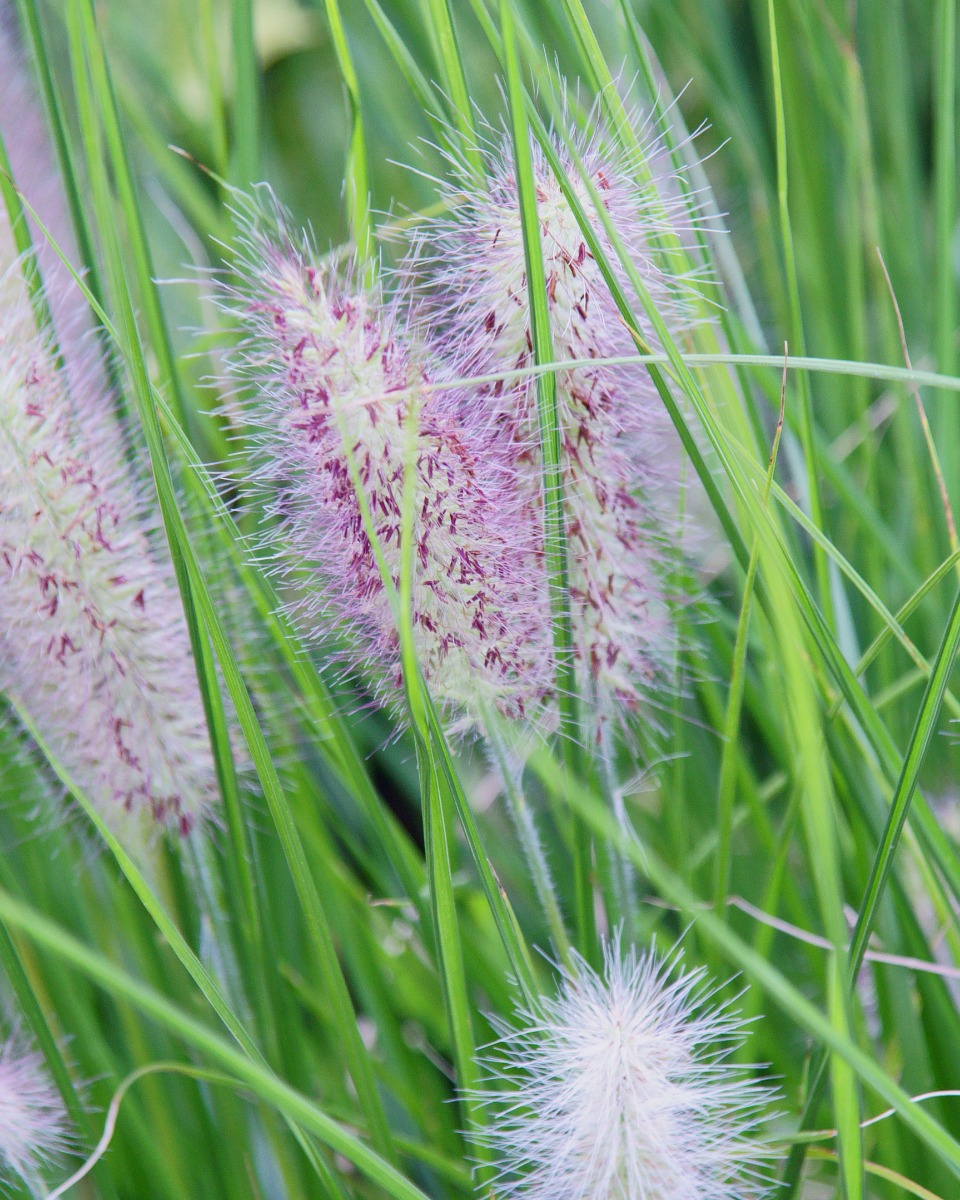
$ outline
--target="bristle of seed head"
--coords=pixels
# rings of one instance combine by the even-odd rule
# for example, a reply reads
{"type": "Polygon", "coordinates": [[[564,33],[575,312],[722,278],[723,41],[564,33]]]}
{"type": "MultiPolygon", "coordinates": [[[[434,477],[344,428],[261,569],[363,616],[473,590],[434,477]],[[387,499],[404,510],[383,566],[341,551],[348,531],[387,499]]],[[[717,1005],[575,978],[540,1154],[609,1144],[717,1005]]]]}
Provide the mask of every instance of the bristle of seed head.
{"type": "Polygon", "coordinates": [[[357,284],[319,261],[308,239],[290,236],[285,215],[263,188],[245,210],[243,257],[222,297],[246,338],[230,369],[249,399],[233,410],[255,448],[259,481],[269,487],[287,574],[299,580],[304,592],[296,614],[307,634],[323,636],[333,627],[350,639],[365,675],[385,697],[397,693],[400,677],[400,649],[393,595],[400,587],[405,504],[409,515],[412,560],[411,617],[416,657],[433,694],[457,727],[481,722],[485,710],[517,717],[540,702],[549,682],[540,629],[540,599],[522,576],[530,535],[497,460],[496,447],[483,443],[484,428],[435,377],[431,364],[405,332],[403,301],[386,302],[376,287],[357,284]]]}
{"type": "Polygon", "coordinates": [[[745,1028],[729,1010],[710,1006],[703,970],[683,971],[674,961],[623,949],[617,937],[606,945],[601,974],[579,959],[562,975],[559,993],[520,1009],[513,1023],[499,1023],[500,1040],[483,1053],[488,1078],[475,1099],[488,1110],[481,1140],[494,1161],[496,1195],[519,1200],[756,1200],[771,1193],[767,1169],[771,1150],[757,1134],[774,1092],[748,1069],[728,1060],[729,1052],[743,1041],[745,1028]]]}
{"type": "Polygon", "coordinates": [[[217,795],[216,777],[185,619],[169,562],[149,537],[150,509],[139,497],[125,462],[118,460],[115,430],[109,427],[99,439],[94,405],[86,405],[87,421],[79,420],[64,370],[55,362],[48,339],[38,331],[27,290],[16,263],[0,280],[0,686],[116,832],[143,841],[159,823],[186,835],[211,808],[217,795]]]}
{"type": "MultiPolygon", "coordinates": [[[[145,846],[162,826],[186,835],[212,809],[217,795],[217,781],[185,618],[171,565],[157,535],[157,505],[140,492],[96,353],[80,341],[86,310],[78,289],[66,296],[57,258],[41,250],[40,263],[54,328],[41,328],[5,204],[0,203],[0,689],[59,765],[130,847],[145,846]]],[[[58,208],[58,191],[50,162],[38,175],[36,163],[45,161],[41,128],[4,3],[0,23],[0,84],[3,130],[12,161],[26,165],[31,196],[47,217],[58,208]],[[27,130],[39,140],[28,152],[22,142],[27,130]]]]}
{"type": "MultiPolygon", "coordinates": [[[[637,349],[571,207],[544,154],[535,147],[533,167],[546,293],[555,358],[581,364],[556,373],[574,642],[582,694],[595,699],[601,720],[612,712],[650,706],[654,691],[663,688],[676,645],[675,609],[686,600],[669,581],[680,536],[681,458],[668,416],[645,367],[604,364],[601,360],[636,355],[637,349]]],[[[505,137],[485,147],[488,177],[458,179],[448,189],[445,215],[416,226],[404,271],[410,278],[432,281],[432,297],[424,308],[430,339],[448,357],[450,370],[464,377],[529,369],[534,363],[522,225],[511,147],[505,137]]],[[[571,184],[653,350],[660,348],[599,215],[598,204],[625,246],[670,334],[680,338],[691,322],[693,278],[676,268],[679,246],[688,249],[697,220],[677,183],[664,141],[648,133],[642,154],[614,155],[601,128],[591,140],[580,139],[573,154],[558,137],[555,147],[571,184]]],[[[489,428],[512,445],[513,466],[533,524],[544,527],[536,383],[529,373],[516,383],[497,381],[464,393],[464,403],[485,408],[489,428]]]]}
{"type": "Polygon", "coordinates": [[[14,1032],[0,1046],[0,1175],[16,1176],[29,1186],[35,1184],[43,1167],[68,1147],[70,1140],[69,1126],[62,1100],[43,1069],[41,1055],[30,1049],[18,1032],[14,1032]]]}

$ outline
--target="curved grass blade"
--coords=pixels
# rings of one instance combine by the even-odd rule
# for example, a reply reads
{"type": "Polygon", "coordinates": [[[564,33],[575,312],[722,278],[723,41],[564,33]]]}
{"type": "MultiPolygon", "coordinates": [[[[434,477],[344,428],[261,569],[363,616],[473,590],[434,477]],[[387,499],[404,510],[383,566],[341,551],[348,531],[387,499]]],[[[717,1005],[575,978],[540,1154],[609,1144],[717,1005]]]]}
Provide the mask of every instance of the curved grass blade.
{"type": "Polygon", "coordinates": [[[22,931],[30,940],[85,975],[115,998],[123,999],[223,1068],[259,1097],[355,1165],[378,1188],[393,1200],[428,1200],[425,1194],[348,1130],[308,1099],[153,989],[135,979],[106,958],[87,947],[46,918],[0,889],[0,920],[22,931]]]}

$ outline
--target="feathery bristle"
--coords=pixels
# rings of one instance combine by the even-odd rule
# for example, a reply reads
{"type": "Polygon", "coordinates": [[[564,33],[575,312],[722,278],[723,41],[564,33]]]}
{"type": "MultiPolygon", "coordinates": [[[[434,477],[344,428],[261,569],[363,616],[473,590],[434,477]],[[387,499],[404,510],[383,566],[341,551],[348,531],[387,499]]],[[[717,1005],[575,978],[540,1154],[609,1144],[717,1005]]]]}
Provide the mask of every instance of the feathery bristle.
{"type": "Polygon", "coordinates": [[[753,1078],[749,1069],[726,1061],[727,1054],[744,1040],[744,1025],[725,1009],[709,1008],[703,969],[685,972],[652,952],[639,956],[615,939],[606,946],[602,976],[577,957],[571,970],[563,973],[559,995],[519,1010],[514,1026],[498,1023],[501,1040],[485,1051],[489,1088],[477,1094],[477,1101],[486,1106],[488,1123],[480,1140],[493,1152],[497,1196],[542,1200],[756,1200],[769,1192],[763,1165],[770,1151],[754,1134],[772,1095],[771,1089],[753,1078]]]}
{"type": "Polygon", "coordinates": [[[260,477],[280,493],[273,503],[282,543],[293,551],[292,575],[307,578],[309,593],[298,614],[308,633],[325,634],[332,624],[351,635],[371,680],[381,679],[381,693],[399,685],[399,642],[388,583],[399,588],[403,505],[409,504],[413,553],[412,625],[418,660],[436,701],[464,724],[480,720],[485,709],[518,717],[547,687],[547,659],[538,633],[541,607],[522,574],[528,536],[489,446],[484,446],[466,408],[432,384],[430,367],[405,336],[399,303],[386,304],[376,288],[352,285],[318,264],[309,243],[297,244],[284,228],[284,215],[271,201],[252,204],[247,216],[246,261],[238,266],[239,283],[224,296],[247,338],[232,371],[253,397],[238,413],[260,451],[260,477]]]}
{"type": "Polygon", "coordinates": [[[26,287],[15,263],[0,282],[0,685],[114,830],[131,836],[146,837],[157,821],[186,834],[214,801],[217,785],[201,699],[180,599],[169,566],[147,538],[147,516],[122,461],[117,461],[115,429],[96,437],[95,405],[86,405],[87,421],[81,422],[63,370],[56,365],[47,338],[38,332],[26,287]]]}
{"type": "MultiPolygon", "coordinates": [[[[216,800],[217,782],[185,619],[170,564],[155,536],[157,509],[139,496],[96,350],[82,332],[90,317],[81,293],[49,246],[41,242],[38,255],[54,329],[40,330],[5,205],[0,202],[0,689],[111,827],[132,846],[146,843],[160,824],[187,834],[216,800]]],[[[16,181],[69,248],[69,225],[6,3],[0,0],[0,92],[4,138],[11,162],[25,174],[16,181]]]]}
{"type": "Polygon", "coordinates": [[[18,1034],[14,1032],[0,1047],[0,1172],[16,1175],[29,1185],[35,1181],[41,1168],[69,1145],[68,1123],[62,1101],[43,1069],[41,1055],[27,1048],[18,1034]]]}
{"type": "MultiPolygon", "coordinates": [[[[601,714],[619,708],[634,709],[649,697],[654,680],[661,684],[676,641],[672,611],[679,600],[665,580],[679,534],[680,455],[666,413],[646,370],[639,366],[583,365],[556,373],[574,637],[583,693],[597,699],[601,714]]],[[[485,151],[489,175],[485,181],[460,180],[448,191],[448,215],[419,225],[405,273],[434,280],[433,298],[426,311],[433,344],[444,349],[452,371],[465,376],[526,369],[533,361],[522,226],[510,142],[505,139],[485,151]]],[[[624,243],[666,325],[678,336],[688,322],[691,280],[671,272],[670,237],[688,243],[691,219],[669,174],[667,150],[657,138],[650,139],[643,158],[650,182],[638,184],[636,163],[611,158],[599,133],[577,153],[611,224],[624,243]]],[[[576,218],[542,152],[534,155],[535,186],[552,338],[557,359],[599,360],[636,354],[636,348],[576,218]]],[[[468,401],[486,407],[490,427],[512,442],[514,463],[532,520],[542,530],[541,466],[535,384],[529,375],[517,384],[485,384],[468,401]]],[[[619,261],[573,156],[558,142],[557,149],[573,187],[611,264],[619,261]]],[[[642,314],[643,310],[621,269],[619,283],[642,314]]]]}

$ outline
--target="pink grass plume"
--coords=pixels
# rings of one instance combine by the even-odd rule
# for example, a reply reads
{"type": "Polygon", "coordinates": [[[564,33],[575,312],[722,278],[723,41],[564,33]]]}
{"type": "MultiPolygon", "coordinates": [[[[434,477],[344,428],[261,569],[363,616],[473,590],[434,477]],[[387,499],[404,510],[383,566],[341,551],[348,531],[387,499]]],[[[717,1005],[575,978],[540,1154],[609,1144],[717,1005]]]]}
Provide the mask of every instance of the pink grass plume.
{"type": "MultiPolygon", "coordinates": [[[[0,202],[0,691],[41,742],[47,754],[130,848],[145,847],[162,827],[187,835],[214,806],[219,791],[182,603],[159,529],[157,502],[138,478],[96,356],[75,338],[85,310],[78,290],[60,304],[63,276],[45,251],[39,259],[55,328],[43,328],[30,294],[5,205],[0,202]]],[[[0,63],[15,68],[4,76],[4,130],[12,162],[30,163],[19,134],[35,137],[39,127],[8,25],[0,27],[0,63]]],[[[56,185],[31,175],[35,195],[56,196],[56,185]]],[[[33,152],[42,160],[42,143],[33,152]]]]}
{"type": "Polygon", "coordinates": [[[323,637],[333,628],[354,646],[354,660],[382,697],[396,696],[401,677],[397,618],[391,595],[400,589],[404,506],[408,506],[412,555],[412,628],[417,659],[435,699],[459,727],[481,722],[485,710],[520,717],[547,687],[547,660],[536,637],[538,599],[522,575],[530,536],[500,463],[482,442],[485,421],[477,422],[439,382],[430,363],[405,331],[402,301],[387,302],[376,286],[361,285],[319,261],[308,239],[291,236],[283,213],[264,188],[242,211],[245,233],[236,284],[225,291],[225,301],[245,337],[231,372],[249,398],[233,410],[254,445],[261,483],[267,487],[287,576],[302,589],[296,615],[308,635],[323,637]]]}
{"type": "MultiPolygon", "coordinates": [[[[669,580],[680,538],[681,457],[671,424],[646,369],[638,365],[601,365],[597,360],[636,355],[638,351],[572,209],[544,154],[534,147],[534,174],[546,293],[555,357],[581,364],[556,372],[574,646],[581,693],[594,701],[600,720],[619,711],[653,707],[676,649],[676,608],[686,600],[669,580]]],[[[445,215],[417,226],[405,273],[432,286],[432,296],[425,308],[431,343],[449,357],[451,370],[463,377],[525,370],[534,364],[521,218],[510,141],[503,137],[482,148],[488,173],[481,181],[466,172],[444,188],[445,215]]],[[[639,155],[613,154],[602,128],[590,139],[580,139],[574,155],[556,138],[555,147],[573,189],[635,313],[644,314],[600,218],[598,203],[624,246],[672,335],[679,338],[690,323],[692,278],[677,269],[676,246],[688,246],[697,218],[684,200],[663,140],[650,134],[639,155]],[[584,185],[578,158],[592,186],[584,185]]],[[[529,520],[542,530],[542,481],[535,379],[528,373],[517,382],[501,381],[479,385],[466,399],[485,408],[491,434],[508,440],[529,520]]],[[[659,348],[651,330],[640,329],[653,348],[659,348]]]]}

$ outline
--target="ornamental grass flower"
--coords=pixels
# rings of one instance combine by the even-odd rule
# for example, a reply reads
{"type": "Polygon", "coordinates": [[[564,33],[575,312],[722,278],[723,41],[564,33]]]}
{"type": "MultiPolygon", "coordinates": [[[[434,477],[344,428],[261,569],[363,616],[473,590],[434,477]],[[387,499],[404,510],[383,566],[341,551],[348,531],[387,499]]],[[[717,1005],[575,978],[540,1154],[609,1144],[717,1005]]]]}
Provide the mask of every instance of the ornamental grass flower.
{"type": "Polygon", "coordinates": [[[15,1030],[0,1047],[0,1176],[16,1176],[29,1186],[36,1183],[41,1168],[70,1144],[69,1129],[66,1114],[60,1097],[44,1071],[40,1054],[30,1049],[15,1030]]]}
{"type": "Polygon", "coordinates": [[[618,938],[605,946],[603,972],[598,975],[579,957],[562,976],[559,994],[519,1010],[515,1024],[498,1023],[501,1039],[485,1052],[489,1088],[476,1096],[488,1111],[482,1141],[492,1153],[496,1196],[543,1200],[755,1200],[770,1193],[763,1165],[770,1150],[754,1135],[773,1093],[753,1077],[750,1069],[728,1062],[727,1055],[744,1040],[744,1025],[724,1007],[712,1007],[703,969],[681,970],[677,960],[623,950],[618,938]]]}
{"type": "Polygon", "coordinates": [[[291,578],[305,586],[296,614],[308,635],[325,636],[333,629],[349,641],[368,681],[384,696],[397,689],[401,677],[395,594],[400,588],[405,511],[409,519],[412,573],[411,618],[416,656],[435,699],[463,726],[482,721],[485,711],[520,717],[544,693],[548,662],[539,633],[542,606],[521,572],[529,553],[529,533],[495,453],[491,456],[468,409],[434,382],[433,367],[405,334],[402,301],[386,302],[377,287],[346,279],[319,261],[307,237],[298,241],[287,230],[284,214],[265,191],[245,211],[244,261],[237,266],[238,285],[225,289],[225,302],[246,338],[231,371],[250,399],[235,410],[253,445],[276,522],[274,536],[291,578]]]}
{"type": "MultiPolygon", "coordinates": [[[[43,115],[28,71],[26,57],[19,34],[15,0],[0,0],[0,133],[15,183],[66,259],[76,263],[78,256],[65,196],[46,135],[43,115]]],[[[62,262],[55,248],[41,232],[28,212],[27,222],[46,288],[46,299],[70,384],[90,383],[94,373],[102,377],[91,332],[91,313],[80,288],[62,262]]],[[[17,251],[12,238],[4,238],[0,247],[0,272],[9,268],[17,251]]]]}
{"type": "Polygon", "coordinates": [[[129,845],[145,844],[160,825],[187,834],[215,801],[217,783],[187,628],[172,569],[158,538],[156,506],[141,490],[124,452],[120,428],[95,364],[39,325],[4,204],[0,204],[0,690],[54,760],[129,845]]]}
{"type": "MultiPolygon", "coordinates": [[[[592,362],[638,353],[559,181],[541,151],[534,154],[535,183],[545,287],[555,358],[579,361],[579,365],[556,372],[572,617],[581,691],[597,701],[599,712],[637,708],[661,682],[676,641],[673,609],[680,599],[667,581],[679,527],[680,457],[666,412],[646,369],[638,365],[608,365],[592,362]]],[[[487,176],[481,181],[466,172],[446,189],[446,215],[419,225],[405,271],[432,282],[432,299],[425,307],[432,340],[462,377],[525,370],[534,362],[520,206],[509,138],[484,148],[487,176]]],[[[600,217],[595,195],[674,337],[687,326],[692,280],[677,270],[676,246],[685,244],[695,220],[682,200],[665,145],[654,136],[636,157],[611,155],[601,132],[571,155],[560,143],[555,145],[573,189],[635,313],[644,314],[600,217]],[[594,190],[583,183],[578,158],[594,190]]],[[[483,385],[467,401],[484,406],[491,430],[508,441],[530,523],[543,530],[542,481],[535,379],[528,373],[516,383],[500,381],[483,385]]],[[[657,340],[645,326],[640,331],[655,350],[657,340]]]]}

